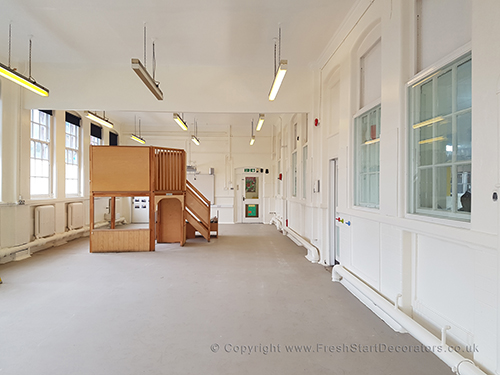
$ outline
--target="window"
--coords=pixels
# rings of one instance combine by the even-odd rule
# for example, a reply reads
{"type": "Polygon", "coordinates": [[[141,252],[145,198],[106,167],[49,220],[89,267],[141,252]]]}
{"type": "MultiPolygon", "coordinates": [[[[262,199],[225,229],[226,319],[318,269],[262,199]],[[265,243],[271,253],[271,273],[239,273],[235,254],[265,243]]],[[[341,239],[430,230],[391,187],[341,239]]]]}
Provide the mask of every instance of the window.
{"type": "Polygon", "coordinates": [[[297,151],[295,151],[292,155],[292,196],[295,197],[297,196],[297,151]]]}
{"type": "Polygon", "coordinates": [[[410,163],[411,173],[410,212],[427,215],[439,216],[452,219],[470,221],[471,201],[471,75],[471,56],[469,54],[461,58],[415,83],[409,88],[410,108],[410,142],[411,158],[410,163]]]}
{"type": "Polygon", "coordinates": [[[80,131],[80,123],[81,119],[78,117],[69,113],[66,113],[66,119],[65,128],[66,136],[65,145],[66,147],[65,152],[66,174],[66,195],[80,195],[80,157],[79,153],[80,139],[79,135],[80,131]]]}
{"type": "Polygon", "coordinates": [[[52,191],[51,180],[51,135],[50,137],[51,125],[52,111],[42,111],[34,109],[31,112],[31,131],[30,154],[30,192],[31,196],[47,197],[51,195],[52,191]]]}
{"type": "Polygon", "coordinates": [[[307,145],[303,147],[302,164],[302,170],[303,168],[302,175],[303,181],[302,192],[302,196],[305,200],[307,197],[307,163],[308,151],[308,147],[307,145]]]}
{"type": "Polygon", "coordinates": [[[91,123],[91,129],[90,144],[93,145],[101,145],[102,141],[102,129],[101,127],[91,123]]]}
{"type": "Polygon", "coordinates": [[[118,134],[111,132],[109,134],[109,145],[112,146],[118,146],[118,134]]]}
{"type": "Polygon", "coordinates": [[[380,126],[381,106],[379,105],[361,114],[355,120],[354,153],[354,186],[355,190],[354,199],[354,205],[359,206],[377,208],[379,207],[379,181],[380,159],[379,155],[380,151],[380,126]]]}

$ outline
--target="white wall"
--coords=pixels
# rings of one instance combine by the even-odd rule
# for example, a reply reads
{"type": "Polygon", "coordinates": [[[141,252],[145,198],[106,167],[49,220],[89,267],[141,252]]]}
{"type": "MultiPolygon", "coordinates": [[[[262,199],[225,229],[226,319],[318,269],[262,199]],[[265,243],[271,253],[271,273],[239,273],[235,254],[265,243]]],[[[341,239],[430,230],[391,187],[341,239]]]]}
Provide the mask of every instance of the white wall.
{"type": "MultiPolygon", "coordinates": [[[[443,325],[451,325],[449,335],[452,342],[462,345],[477,344],[481,349],[471,357],[480,366],[490,372],[500,373],[499,358],[499,281],[498,231],[499,203],[491,201],[492,191],[498,191],[500,163],[499,159],[500,63],[500,27],[498,23],[500,2],[460,0],[461,7],[450,1],[435,2],[422,0],[423,34],[421,39],[416,36],[418,2],[399,0],[361,0],[357,5],[339,33],[334,37],[319,60],[315,78],[313,107],[309,116],[312,172],[309,183],[319,179],[323,188],[319,194],[309,190],[307,199],[301,202],[285,191],[283,206],[289,209],[289,226],[318,247],[321,254],[320,263],[331,264],[329,249],[329,232],[335,225],[329,222],[328,208],[329,200],[329,159],[338,158],[338,215],[352,225],[340,224],[340,259],[342,264],[392,302],[402,293],[402,309],[437,335],[443,325]],[[422,69],[438,65],[450,54],[464,53],[472,49],[473,63],[472,83],[473,111],[473,206],[470,225],[447,220],[437,220],[407,214],[408,185],[407,146],[407,82],[422,69]],[[381,103],[382,109],[380,155],[380,209],[364,209],[353,206],[353,118],[362,105],[359,64],[360,51],[369,39],[381,39],[381,103]],[[320,126],[315,128],[312,124],[315,117],[320,118],[320,126]],[[444,23],[435,23],[436,16],[444,23]]],[[[285,176],[291,164],[291,150],[285,146],[281,159],[284,164],[285,176]]],[[[289,131],[293,121],[288,117],[282,126],[289,131]]]]}

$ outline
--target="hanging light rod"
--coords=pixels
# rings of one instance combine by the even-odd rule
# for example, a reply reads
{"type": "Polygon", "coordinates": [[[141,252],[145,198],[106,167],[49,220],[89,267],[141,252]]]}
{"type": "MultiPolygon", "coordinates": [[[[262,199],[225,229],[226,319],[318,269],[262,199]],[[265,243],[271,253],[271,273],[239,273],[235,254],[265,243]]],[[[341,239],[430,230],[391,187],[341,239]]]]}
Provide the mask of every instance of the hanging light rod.
{"type": "Polygon", "coordinates": [[[259,117],[259,119],[256,127],[256,131],[260,131],[263,125],[265,119],[265,115],[264,114],[260,114],[259,117]]]}
{"type": "Polygon", "coordinates": [[[274,78],[269,95],[269,100],[274,101],[277,95],[285,75],[287,71],[287,60],[281,60],[281,27],[279,27],[279,36],[278,40],[274,39],[274,78]],[[278,69],[276,69],[277,61],[279,64],[278,69]]]}
{"type": "MultiPolygon", "coordinates": [[[[146,142],[141,136],[141,121],[139,118],[139,136],[135,135],[137,134],[132,134],[130,138],[135,141],[142,144],[145,144],[146,142]]],[[[137,133],[136,129],[137,117],[135,117],[134,126],[134,132],[137,133]]]]}
{"type": "Polygon", "coordinates": [[[174,121],[185,131],[189,130],[188,129],[188,127],[184,120],[180,117],[178,113],[174,113],[173,116],[174,121]]]}
{"type": "Polygon", "coordinates": [[[255,142],[255,138],[253,128],[254,130],[253,125],[253,120],[252,118],[251,125],[251,135],[250,146],[252,146],[255,142]]]}
{"type": "Polygon", "coordinates": [[[99,116],[95,113],[96,114],[89,112],[91,111],[86,111],[85,114],[87,118],[109,128],[113,128],[115,126],[110,121],[103,116],[104,117],[99,116]]]}
{"type": "Polygon", "coordinates": [[[163,93],[159,87],[159,83],[155,79],[156,63],[155,48],[155,44],[153,41],[153,77],[148,72],[146,66],[146,59],[147,55],[146,46],[146,30],[147,32],[146,24],[144,24],[144,65],[136,58],[131,58],[131,64],[132,68],[146,86],[158,100],[163,100],[163,93]]]}
{"type": "Polygon", "coordinates": [[[32,42],[30,38],[29,47],[29,77],[24,76],[11,67],[10,63],[11,59],[11,32],[12,28],[10,23],[9,28],[9,41],[8,62],[8,66],[0,63],[0,75],[21,86],[37,94],[45,97],[49,97],[49,90],[36,82],[31,75],[31,56],[32,42]]]}
{"type": "Polygon", "coordinates": [[[133,140],[142,144],[144,144],[147,142],[142,138],[140,137],[133,134],[132,134],[130,138],[133,140]]]}

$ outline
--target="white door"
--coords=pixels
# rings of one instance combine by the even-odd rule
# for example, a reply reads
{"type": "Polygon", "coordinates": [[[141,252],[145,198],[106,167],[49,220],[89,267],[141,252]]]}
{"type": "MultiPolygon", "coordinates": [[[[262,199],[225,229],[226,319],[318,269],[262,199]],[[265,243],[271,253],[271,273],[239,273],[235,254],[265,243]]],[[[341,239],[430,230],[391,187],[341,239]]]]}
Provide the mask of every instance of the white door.
{"type": "Polygon", "coordinates": [[[330,265],[340,264],[340,250],[338,245],[339,237],[339,227],[340,223],[336,220],[337,216],[336,208],[337,208],[338,197],[337,164],[337,159],[331,159],[329,165],[329,175],[330,179],[329,188],[329,237],[330,250],[329,261],[330,265]]]}
{"type": "Polygon", "coordinates": [[[241,203],[242,223],[263,223],[262,190],[262,183],[263,175],[260,173],[243,173],[240,181],[241,203]]]}

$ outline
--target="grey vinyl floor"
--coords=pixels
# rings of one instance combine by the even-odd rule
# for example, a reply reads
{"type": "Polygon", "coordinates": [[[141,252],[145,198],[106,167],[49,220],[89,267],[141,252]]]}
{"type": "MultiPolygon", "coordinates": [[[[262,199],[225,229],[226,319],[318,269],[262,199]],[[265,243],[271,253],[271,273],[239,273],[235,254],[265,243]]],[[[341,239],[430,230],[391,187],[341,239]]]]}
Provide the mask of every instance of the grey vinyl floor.
{"type": "Polygon", "coordinates": [[[406,374],[451,374],[451,370],[431,353],[389,353],[384,346],[416,347],[420,344],[409,335],[396,333],[363,305],[341,285],[331,281],[331,275],[323,266],[312,264],[303,257],[307,253],[269,225],[220,225],[220,236],[208,243],[201,238],[189,240],[184,247],[173,244],[158,244],[156,252],[89,254],[88,238],[82,238],[58,247],[36,253],[29,259],[0,266],[0,276],[4,282],[0,287],[0,375],[201,374],[406,374]]]}

